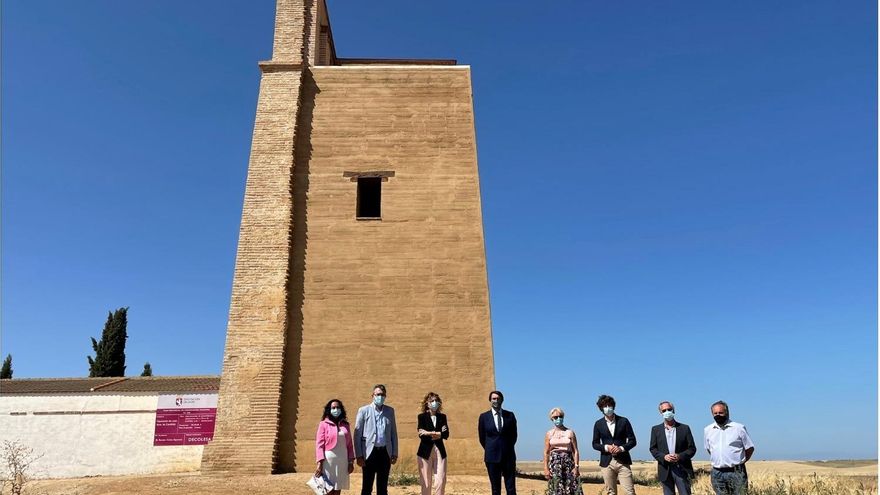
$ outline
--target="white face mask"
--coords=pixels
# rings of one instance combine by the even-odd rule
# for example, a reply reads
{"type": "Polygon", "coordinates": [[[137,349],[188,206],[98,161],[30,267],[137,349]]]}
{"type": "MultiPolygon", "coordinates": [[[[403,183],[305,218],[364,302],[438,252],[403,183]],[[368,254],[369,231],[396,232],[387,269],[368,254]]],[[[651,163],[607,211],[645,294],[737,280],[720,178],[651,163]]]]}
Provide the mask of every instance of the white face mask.
{"type": "Polygon", "coordinates": [[[335,418],[338,418],[341,414],[341,409],[337,408],[331,408],[330,411],[331,416],[335,418]]]}
{"type": "Polygon", "coordinates": [[[439,409],[440,404],[438,401],[434,400],[435,401],[432,401],[428,404],[430,409],[435,411],[438,409],[439,409]]]}
{"type": "Polygon", "coordinates": [[[664,420],[669,420],[673,419],[675,415],[674,411],[666,411],[662,413],[662,418],[663,416],[664,420]]]}
{"type": "Polygon", "coordinates": [[[609,406],[607,406],[603,408],[603,413],[604,415],[609,417],[614,414],[614,408],[609,406]]]}

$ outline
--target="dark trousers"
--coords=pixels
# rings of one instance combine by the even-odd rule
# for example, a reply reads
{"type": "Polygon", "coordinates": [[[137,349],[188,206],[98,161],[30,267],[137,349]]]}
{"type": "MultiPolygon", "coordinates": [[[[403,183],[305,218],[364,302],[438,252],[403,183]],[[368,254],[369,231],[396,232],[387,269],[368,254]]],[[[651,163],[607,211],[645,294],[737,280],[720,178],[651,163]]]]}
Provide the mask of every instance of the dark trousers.
{"type": "Polygon", "coordinates": [[[724,472],[713,468],[710,475],[711,484],[713,489],[717,495],[743,495],[747,493],[748,479],[744,464],[742,467],[730,472],[724,472]]]}
{"type": "Polygon", "coordinates": [[[691,495],[691,481],[689,475],[684,469],[677,465],[672,465],[669,470],[669,474],[666,480],[661,480],[664,495],[675,495],[675,491],[677,487],[679,495],[691,495]]]}
{"type": "Polygon", "coordinates": [[[370,495],[373,487],[374,477],[376,482],[376,495],[388,495],[388,482],[391,465],[390,459],[386,447],[374,447],[368,458],[365,461],[363,469],[363,477],[361,495],[370,495]]]}
{"type": "Polygon", "coordinates": [[[516,495],[515,478],[516,471],[515,460],[503,460],[498,463],[485,462],[490,482],[492,495],[501,495],[501,480],[503,475],[505,487],[507,495],[516,495]]]}

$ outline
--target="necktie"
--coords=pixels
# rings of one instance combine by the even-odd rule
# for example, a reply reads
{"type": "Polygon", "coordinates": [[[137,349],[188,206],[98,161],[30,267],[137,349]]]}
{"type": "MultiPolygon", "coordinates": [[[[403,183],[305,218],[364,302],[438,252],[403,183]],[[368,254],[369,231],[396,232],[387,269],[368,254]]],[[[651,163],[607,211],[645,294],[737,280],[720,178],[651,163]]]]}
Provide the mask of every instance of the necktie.
{"type": "Polygon", "coordinates": [[[498,432],[501,432],[501,422],[500,413],[495,413],[495,420],[496,428],[498,432]]]}

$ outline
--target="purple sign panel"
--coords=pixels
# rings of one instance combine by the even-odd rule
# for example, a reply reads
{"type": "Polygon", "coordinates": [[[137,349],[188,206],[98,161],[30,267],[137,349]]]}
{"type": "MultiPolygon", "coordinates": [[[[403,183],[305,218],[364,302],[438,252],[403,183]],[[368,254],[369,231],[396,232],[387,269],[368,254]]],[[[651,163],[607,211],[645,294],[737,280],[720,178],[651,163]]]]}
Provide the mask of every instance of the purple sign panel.
{"type": "Polygon", "coordinates": [[[156,414],[154,438],[154,446],[203,445],[212,440],[216,417],[217,395],[163,395],[159,396],[156,414]]]}

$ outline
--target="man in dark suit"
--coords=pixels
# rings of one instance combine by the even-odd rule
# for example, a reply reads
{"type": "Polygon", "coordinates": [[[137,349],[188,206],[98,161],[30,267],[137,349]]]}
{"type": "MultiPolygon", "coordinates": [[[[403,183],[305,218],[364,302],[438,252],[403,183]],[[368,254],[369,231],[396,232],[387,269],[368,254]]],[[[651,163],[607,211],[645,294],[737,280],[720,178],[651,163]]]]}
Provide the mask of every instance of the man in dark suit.
{"type": "Polygon", "coordinates": [[[515,415],[511,412],[502,409],[503,395],[500,391],[492,391],[489,395],[491,409],[481,414],[478,421],[479,440],[484,449],[484,461],[486,465],[490,482],[492,495],[501,495],[501,479],[503,475],[507,495],[516,495],[515,479],[516,465],[515,444],[517,440],[517,425],[515,415]]]}
{"type": "Polygon", "coordinates": [[[659,403],[659,410],[664,420],[661,424],[652,427],[649,451],[658,462],[658,478],[663,487],[664,495],[674,495],[677,486],[679,495],[691,495],[691,480],[695,477],[691,459],[696,453],[695,442],[689,426],[678,422],[674,419],[675,413],[674,405],[668,401],[659,403]]]}
{"type": "Polygon", "coordinates": [[[600,452],[600,466],[607,494],[616,495],[618,479],[626,495],[635,495],[631,466],[632,460],[629,452],[636,446],[636,440],[633,429],[627,418],[615,414],[616,403],[613,397],[606,395],[600,395],[596,404],[603,415],[594,425],[592,445],[594,449],[600,452]]]}

